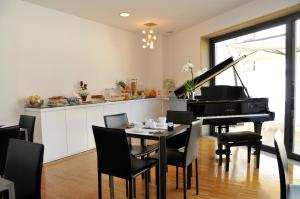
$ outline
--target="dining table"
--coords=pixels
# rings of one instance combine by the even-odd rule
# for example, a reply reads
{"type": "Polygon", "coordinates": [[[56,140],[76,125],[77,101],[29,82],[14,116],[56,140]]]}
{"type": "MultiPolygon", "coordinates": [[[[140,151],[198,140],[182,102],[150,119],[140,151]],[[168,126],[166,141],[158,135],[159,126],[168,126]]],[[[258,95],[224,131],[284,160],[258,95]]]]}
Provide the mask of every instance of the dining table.
{"type": "Polygon", "coordinates": [[[159,193],[158,195],[159,199],[165,199],[167,198],[166,187],[166,183],[167,161],[167,153],[166,140],[170,138],[185,132],[190,126],[188,125],[176,125],[175,123],[173,130],[168,131],[168,130],[164,128],[160,129],[141,128],[137,129],[138,128],[132,128],[126,129],[126,133],[128,137],[145,139],[152,140],[157,140],[159,145],[159,176],[159,193]]]}
{"type": "Polygon", "coordinates": [[[0,125],[0,134],[1,132],[1,131],[12,130],[19,131],[20,133],[20,138],[22,138],[26,141],[28,141],[28,134],[27,129],[23,128],[22,128],[18,125],[0,125]]]}

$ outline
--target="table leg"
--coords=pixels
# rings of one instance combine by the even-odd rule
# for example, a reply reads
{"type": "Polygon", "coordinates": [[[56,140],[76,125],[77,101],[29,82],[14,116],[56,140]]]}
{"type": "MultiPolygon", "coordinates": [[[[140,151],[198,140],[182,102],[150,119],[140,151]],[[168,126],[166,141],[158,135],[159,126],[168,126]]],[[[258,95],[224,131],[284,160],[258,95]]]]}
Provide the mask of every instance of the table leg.
{"type": "Polygon", "coordinates": [[[166,137],[164,136],[160,136],[159,141],[159,155],[160,153],[159,160],[159,199],[166,199],[166,172],[167,162],[166,155],[167,157],[166,150],[166,137]]]}

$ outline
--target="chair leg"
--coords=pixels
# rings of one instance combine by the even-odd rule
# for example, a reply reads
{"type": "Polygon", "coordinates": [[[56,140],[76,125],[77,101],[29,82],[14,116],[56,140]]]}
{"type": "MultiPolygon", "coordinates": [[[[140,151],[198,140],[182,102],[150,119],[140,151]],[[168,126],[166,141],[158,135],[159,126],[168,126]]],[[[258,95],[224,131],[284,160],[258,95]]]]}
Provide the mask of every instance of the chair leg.
{"type": "Polygon", "coordinates": [[[136,180],[134,177],[133,182],[133,197],[136,198],[136,180]]]}
{"type": "Polygon", "coordinates": [[[251,145],[248,145],[248,158],[247,156],[248,163],[250,163],[251,155],[251,145]]]}
{"type": "Polygon", "coordinates": [[[184,195],[184,199],[186,199],[186,188],[187,190],[186,183],[186,169],[187,168],[183,167],[183,187],[184,191],[183,189],[184,195]]]}
{"type": "Polygon", "coordinates": [[[126,197],[128,197],[128,180],[126,180],[126,197]]]}
{"type": "Polygon", "coordinates": [[[129,182],[129,199],[133,199],[133,195],[132,191],[133,191],[132,183],[132,179],[130,179],[129,182]]]}
{"type": "Polygon", "coordinates": [[[195,159],[195,163],[196,177],[196,195],[200,194],[199,193],[198,182],[198,159],[195,159]]]}
{"type": "Polygon", "coordinates": [[[222,144],[218,144],[219,160],[219,166],[222,166],[222,155],[223,145],[222,144]]]}
{"type": "Polygon", "coordinates": [[[178,166],[176,166],[176,189],[178,189],[178,166]]]}
{"type": "MultiPolygon", "coordinates": [[[[145,173],[142,173],[141,177],[142,175],[142,179],[144,179],[145,175],[145,173]]],[[[141,156],[141,159],[144,160],[145,160],[145,156],[141,156]]]]}
{"type": "Polygon", "coordinates": [[[99,173],[98,174],[98,199],[102,199],[102,177],[101,179],[102,176],[101,175],[103,174],[99,173]]]}
{"type": "Polygon", "coordinates": [[[256,163],[256,167],[258,170],[260,163],[260,154],[262,142],[260,141],[257,145],[257,150],[256,148],[257,152],[256,157],[257,155],[256,159],[257,157],[256,163]]]}
{"type": "Polygon", "coordinates": [[[151,182],[151,169],[150,167],[149,172],[147,172],[148,174],[148,182],[151,182]]]}
{"type": "Polygon", "coordinates": [[[159,169],[158,164],[155,168],[155,181],[157,186],[159,182],[159,180],[158,182],[159,178],[159,169]]]}
{"type": "Polygon", "coordinates": [[[227,143],[226,146],[226,171],[230,170],[229,169],[230,155],[230,147],[227,143]]]}
{"type": "Polygon", "coordinates": [[[149,199],[149,178],[148,180],[149,174],[147,173],[151,171],[149,170],[150,171],[146,171],[145,174],[145,195],[146,199],[149,199]]]}

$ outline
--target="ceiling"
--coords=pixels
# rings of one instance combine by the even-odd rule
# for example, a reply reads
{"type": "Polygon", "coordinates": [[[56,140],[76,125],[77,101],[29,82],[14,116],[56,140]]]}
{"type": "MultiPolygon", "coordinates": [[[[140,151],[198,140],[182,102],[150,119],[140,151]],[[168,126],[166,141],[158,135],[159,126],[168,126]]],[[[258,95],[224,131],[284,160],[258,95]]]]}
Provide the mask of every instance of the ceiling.
{"type": "Polygon", "coordinates": [[[250,0],[152,0],[145,1],[147,0],[23,0],[25,1],[37,4],[46,7],[57,10],[77,16],[98,22],[130,31],[139,31],[143,29],[145,23],[152,22],[158,24],[156,29],[163,34],[169,32],[175,32],[186,28],[206,20],[226,11],[250,2],[250,0]],[[131,13],[131,16],[127,18],[123,18],[119,16],[119,12],[127,11],[131,13]]]}

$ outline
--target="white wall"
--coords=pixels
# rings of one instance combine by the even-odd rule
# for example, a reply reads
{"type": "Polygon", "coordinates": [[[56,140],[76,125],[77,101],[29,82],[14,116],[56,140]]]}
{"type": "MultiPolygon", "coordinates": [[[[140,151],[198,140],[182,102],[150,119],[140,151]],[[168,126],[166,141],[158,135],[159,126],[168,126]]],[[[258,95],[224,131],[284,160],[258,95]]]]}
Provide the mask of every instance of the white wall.
{"type": "Polygon", "coordinates": [[[72,95],[77,82],[81,80],[87,81],[90,92],[96,94],[101,93],[104,88],[109,88],[114,87],[116,80],[124,80],[135,78],[145,87],[160,87],[162,80],[162,65],[155,62],[148,63],[149,51],[141,49],[141,35],[132,33],[87,20],[42,7],[19,0],[0,0],[0,91],[1,95],[0,102],[0,124],[13,124],[17,122],[19,114],[23,111],[24,97],[35,94],[41,95],[45,98],[55,95],[72,95]],[[148,68],[153,66],[153,70],[148,68]]]}
{"type": "Polygon", "coordinates": [[[214,32],[245,22],[249,20],[254,19],[279,10],[292,6],[300,2],[299,0],[257,0],[236,8],[225,13],[219,15],[204,22],[174,34],[174,35],[168,37],[166,42],[167,44],[166,50],[164,74],[164,78],[173,78],[178,87],[180,85],[188,79],[191,79],[190,74],[181,72],[182,66],[189,60],[193,62],[196,68],[196,71],[209,66],[200,66],[200,37],[207,35],[214,32]]]}

